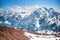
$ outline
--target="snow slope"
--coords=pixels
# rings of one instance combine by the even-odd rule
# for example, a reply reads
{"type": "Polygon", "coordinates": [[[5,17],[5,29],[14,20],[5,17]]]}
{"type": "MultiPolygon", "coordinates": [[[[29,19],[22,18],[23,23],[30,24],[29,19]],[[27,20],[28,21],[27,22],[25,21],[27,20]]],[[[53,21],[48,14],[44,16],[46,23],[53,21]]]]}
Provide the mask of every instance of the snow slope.
{"type": "Polygon", "coordinates": [[[29,40],[59,40],[60,38],[60,37],[54,37],[54,35],[38,35],[26,32],[23,34],[29,38],[31,39],[29,40]]]}

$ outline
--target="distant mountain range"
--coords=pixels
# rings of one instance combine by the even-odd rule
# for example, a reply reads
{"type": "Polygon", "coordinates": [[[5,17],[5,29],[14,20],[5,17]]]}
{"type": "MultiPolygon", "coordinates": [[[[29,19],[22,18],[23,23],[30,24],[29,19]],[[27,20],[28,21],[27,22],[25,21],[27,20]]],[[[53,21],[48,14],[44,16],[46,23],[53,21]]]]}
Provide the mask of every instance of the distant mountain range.
{"type": "Polygon", "coordinates": [[[18,7],[12,7],[14,8],[1,9],[0,7],[0,26],[7,26],[13,28],[11,27],[16,28],[21,28],[34,31],[45,30],[49,30],[58,31],[56,32],[60,31],[60,13],[53,9],[54,8],[49,8],[49,9],[44,7],[40,8],[32,9],[25,9],[18,7]]]}

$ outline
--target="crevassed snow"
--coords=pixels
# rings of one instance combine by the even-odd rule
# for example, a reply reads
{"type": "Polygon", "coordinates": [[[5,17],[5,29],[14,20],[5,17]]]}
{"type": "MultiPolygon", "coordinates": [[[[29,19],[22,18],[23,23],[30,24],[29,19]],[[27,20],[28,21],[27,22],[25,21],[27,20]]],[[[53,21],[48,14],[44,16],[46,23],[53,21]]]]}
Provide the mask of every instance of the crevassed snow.
{"type": "Polygon", "coordinates": [[[52,17],[54,18],[47,18],[47,22],[49,22],[49,25],[54,24],[52,23],[56,22],[56,17],[52,17]]]}

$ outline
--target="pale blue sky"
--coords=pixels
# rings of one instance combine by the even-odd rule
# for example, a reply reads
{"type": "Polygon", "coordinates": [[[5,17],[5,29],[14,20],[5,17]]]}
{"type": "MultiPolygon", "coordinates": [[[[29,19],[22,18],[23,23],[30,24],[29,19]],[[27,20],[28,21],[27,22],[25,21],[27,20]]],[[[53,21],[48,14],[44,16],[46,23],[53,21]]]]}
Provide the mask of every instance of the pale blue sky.
{"type": "Polygon", "coordinates": [[[37,4],[41,6],[50,8],[51,7],[57,9],[58,8],[59,10],[60,4],[60,0],[0,0],[0,6],[1,8],[10,7],[16,5],[24,7],[25,6],[32,6],[37,4]]]}

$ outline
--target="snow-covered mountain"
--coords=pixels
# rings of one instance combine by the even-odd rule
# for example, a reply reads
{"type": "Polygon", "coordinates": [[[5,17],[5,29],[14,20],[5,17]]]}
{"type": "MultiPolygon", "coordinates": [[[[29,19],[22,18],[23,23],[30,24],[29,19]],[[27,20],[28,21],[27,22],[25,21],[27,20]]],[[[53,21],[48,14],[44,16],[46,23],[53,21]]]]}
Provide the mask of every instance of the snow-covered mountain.
{"type": "Polygon", "coordinates": [[[35,31],[43,30],[47,30],[60,31],[59,28],[60,30],[60,13],[53,9],[54,8],[49,8],[49,9],[44,7],[40,8],[41,7],[37,7],[33,8],[35,7],[30,8],[26,8],[16,7],[11,7],[13,8],[1,9],[0,7],[0,25],[5,26],[7,26],[15,28],[22,28],[35,31]]]}

